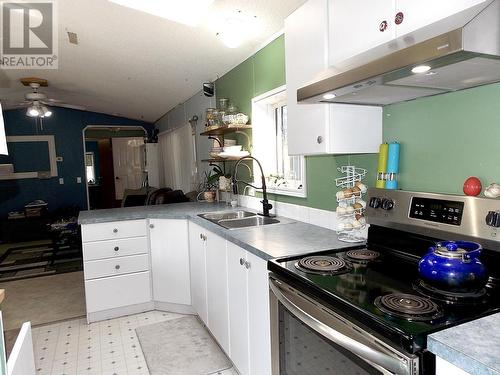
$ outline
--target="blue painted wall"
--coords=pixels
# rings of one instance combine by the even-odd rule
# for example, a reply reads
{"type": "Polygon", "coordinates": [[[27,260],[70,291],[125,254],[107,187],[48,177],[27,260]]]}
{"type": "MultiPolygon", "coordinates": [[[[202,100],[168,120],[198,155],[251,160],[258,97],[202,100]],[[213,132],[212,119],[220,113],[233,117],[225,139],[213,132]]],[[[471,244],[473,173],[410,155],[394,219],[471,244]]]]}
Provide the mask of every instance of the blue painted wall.
{"type": "MultiPolygon", "coordinates": [[[[56,155],[63,157],[63,162],[58,162],[58,169],[59,177],[45,180],[37,179],[31,179],[0,181],[0,218],[4,218],[9,211],[22,210],[24,205],[36,199],[42,199],[49,204],[49,211],[66,206],[77,206],[86,210],[86,202],[84,160],[82,132],[83,128],[89,125],[103,125],[142,126],[151,132],[153,128],[152,124],[134,120],[97,113],[61,108],[54,108],[52,117],[43,120],[43,130],[36,126],[35,120],[26,116],[25,110],[12,110],[3,112],[4,119],[7,136],[22,135],[55,135],[56,155]],[[60,177],[64,178],[64,184],[60,185],[58,179],[60,177]],[[77,176],[82,178],[81,185],[76,182],[77,176]]],[[[24,157],[29,160],[37,158],[37,153],[28,151],[24,157]]]]}

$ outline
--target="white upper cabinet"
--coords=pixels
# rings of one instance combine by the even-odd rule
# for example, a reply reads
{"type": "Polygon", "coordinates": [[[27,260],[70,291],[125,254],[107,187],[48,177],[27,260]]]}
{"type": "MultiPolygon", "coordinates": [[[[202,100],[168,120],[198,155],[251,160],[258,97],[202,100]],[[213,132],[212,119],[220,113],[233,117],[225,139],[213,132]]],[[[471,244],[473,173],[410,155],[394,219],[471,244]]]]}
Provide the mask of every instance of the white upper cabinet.
{"type": "Polygon", "coordinates": [[[287,100],[288,142],[289,155],[316,154],[328,153],[328,130],[329,114],[327,105],[319,104],[313,104],[301,105],[297,103],[297,89],[314,80],[318,74],[328,67],[328,58],[326,46],[328,41],[328,27],[327,0],[309,0],[285,20],[285,43],[286,65],[287,100]]]}
{"type": "MultiPolygon", "coordinates": [[[[396,37],[396,28],[393,21],[396,7],[396,0],[329,0],[328,5],[330,36],[329,41],[329,53],[330,65],[335,67],[339,63],[344,61],[365,51],[377,46],[388,42],[396,37]]],[[[420,1],[414,2],[420,4],[420,1]]]]}
{"type": "Polygon", "coordinates": [[[417,1],[413,0],[397,0],[396,5],[396,12],[392,19],[396,23],[396,16],[398,24],[396,26],[397,37],[402,36],[458,13],[469,10],[471,10],[470,18],[476,14],[484,7],[492,1],[490,0],[421,0],[417,1]]]}
{"type": "Polygon", "coordinates": [[[319,79],[328,66],[328,49],[329,36],[328,13],[328,0],[310,0],[285,19],[285,47],[286,65],[287,99],[288,147],[289,155],[303,155],[353,153],[376,153],[382,138],[382,111],[378,108],[372,107],[320,104],[297,104],[297,89],[319,79]],[[349,128],[349,136],[342,131],[349,128]],[[356,137],[350,137],[351,133],[356,133],[356,137]],[[340,122],[344,119],[349,119],[349,122],[340,122]],[[357,111],[367,107],[366,111],[357,111]],[[365,132],[367,126],[371,131],[365,132]]]}
{"type": "Polygon", "coordinates": [[[329,26],[329,66],[342,71],[352,67],[358,66],[381,57],[387,54],[436,36],[464,25],[467,21],[481,11],[491,0],[384,0],[328,0],[329,26]],[[447,20],[423,32],[419,32],[425,27],[447,18],[447,20]],[[411,34],[418,30],[418,35],[411,34]]]}

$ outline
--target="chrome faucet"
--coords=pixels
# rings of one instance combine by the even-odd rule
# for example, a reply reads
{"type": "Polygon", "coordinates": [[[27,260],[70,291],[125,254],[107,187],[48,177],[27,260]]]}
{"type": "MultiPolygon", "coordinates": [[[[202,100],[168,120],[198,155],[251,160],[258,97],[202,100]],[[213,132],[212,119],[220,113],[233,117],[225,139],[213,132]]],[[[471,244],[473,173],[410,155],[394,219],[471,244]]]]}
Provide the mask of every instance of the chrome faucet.
{"type": "Polygon", "coordinates": [[[259,214],[266,217],[270,217],[271,216],[269,212],[273,206],[269,202],[267,198],[267,191],[264,173],[261,165],[259,161],[255,158],[251,156],[244,156],[236,161],[233,177],[232,176],[233,193],[237,195],[238,193],[238,182],[240,182],[255,189],[262,189],[263,199],[261,202],[263,205],[263,213],[259,214]],[[249,159],[256,161],[260,169],[261,173],[261,177],[262,185],[261,187],[257,187],[245,181],[239,180],[238,181],[237,176],[238,166],[243,162],[241,161],[249,159]]]}

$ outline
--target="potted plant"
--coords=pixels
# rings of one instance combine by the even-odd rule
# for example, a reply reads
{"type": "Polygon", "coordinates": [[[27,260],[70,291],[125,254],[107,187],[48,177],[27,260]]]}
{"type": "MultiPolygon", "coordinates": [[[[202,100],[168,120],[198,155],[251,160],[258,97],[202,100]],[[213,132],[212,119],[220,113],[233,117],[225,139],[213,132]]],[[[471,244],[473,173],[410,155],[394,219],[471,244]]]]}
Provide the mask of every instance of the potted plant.
{"type": "Polygon", "coordinates": [[[203,194],[204,200],[210,202],[214,202],[216,197],[216,192],[220,185],[220,178],[226,179],[230,179],[230,175],[226,175],[219,166],[215,165],[211,171],[205,171],[203,175],[203,179],[200,185],[199,191],[203,194]]]}

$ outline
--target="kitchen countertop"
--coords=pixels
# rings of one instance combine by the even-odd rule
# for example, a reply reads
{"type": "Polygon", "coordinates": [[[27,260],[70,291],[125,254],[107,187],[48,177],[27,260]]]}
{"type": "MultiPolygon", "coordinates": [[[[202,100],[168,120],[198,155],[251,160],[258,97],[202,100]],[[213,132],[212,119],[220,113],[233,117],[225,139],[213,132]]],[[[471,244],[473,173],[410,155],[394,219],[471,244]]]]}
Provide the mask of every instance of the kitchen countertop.
{"type": "MultiPolygon", "coordinates": [[[[276,258],[303,254],[332,249],[339,249],[359,245],[339,241],[334,231],[310,224],[285,218],[281,218],[283,222],[282,224],[243,228],[234,230],[228,230],[196,215],[203,213],[234,210],[226,205],[217,203],[192,203],[191,202],[165,205],[132,207],[89,211],[81,211],[79,217],[79,224],[91,224],[125,220],[144,219],[188,219],[205,228],[217,234],[265,260],[276,258]]],[[[235,209],[255,212],[255,210],[239,207],[235,209]]]]}
{"type": "Polygon", "coordinates": [[[436,355],[473,375],[500,375],[500,313],[485,317],[454,327],[432,334],[428,338],[428,350],[436,355]]]}

